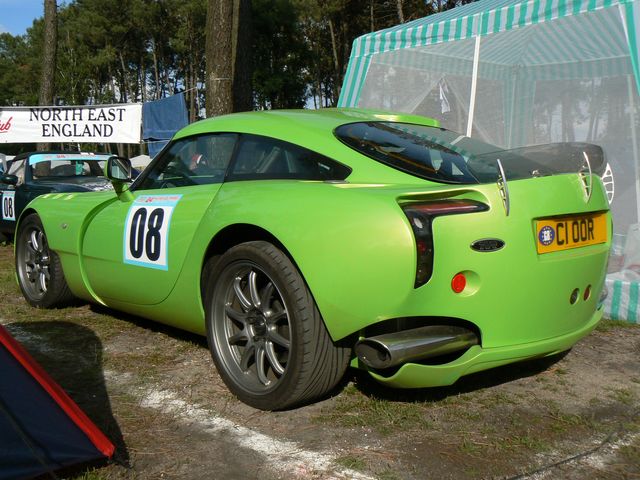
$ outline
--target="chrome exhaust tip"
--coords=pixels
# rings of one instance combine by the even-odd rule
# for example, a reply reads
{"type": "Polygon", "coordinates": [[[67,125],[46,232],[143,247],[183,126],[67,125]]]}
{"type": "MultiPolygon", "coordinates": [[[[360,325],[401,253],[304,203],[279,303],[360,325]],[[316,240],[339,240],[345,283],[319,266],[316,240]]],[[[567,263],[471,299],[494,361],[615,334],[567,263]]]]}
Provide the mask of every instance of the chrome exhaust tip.
{"type": "Polygon", "coordinates": [[[479,343],[476,333],[466,328],[455,326],[436,325],[427,326],[365,338],[358,341],[355,346],[355,351],[358,358],[363,364],[372,369],[383,369],[397,366],[405,363],[419,361],[463,350],[479,343]]]}

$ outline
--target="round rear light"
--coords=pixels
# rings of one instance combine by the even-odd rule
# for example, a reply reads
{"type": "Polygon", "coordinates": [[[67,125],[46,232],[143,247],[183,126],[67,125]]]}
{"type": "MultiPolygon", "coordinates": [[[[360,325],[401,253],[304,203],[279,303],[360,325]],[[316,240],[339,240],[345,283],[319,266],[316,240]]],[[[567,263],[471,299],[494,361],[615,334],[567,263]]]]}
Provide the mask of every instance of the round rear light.
{"type": "Polygon", "coordinates": [[[452,290],[456,293],[460,293],[465,289],[467,282],[465,275],[462,273],[458,273],[452,278],[451,285],[452,290]]]}

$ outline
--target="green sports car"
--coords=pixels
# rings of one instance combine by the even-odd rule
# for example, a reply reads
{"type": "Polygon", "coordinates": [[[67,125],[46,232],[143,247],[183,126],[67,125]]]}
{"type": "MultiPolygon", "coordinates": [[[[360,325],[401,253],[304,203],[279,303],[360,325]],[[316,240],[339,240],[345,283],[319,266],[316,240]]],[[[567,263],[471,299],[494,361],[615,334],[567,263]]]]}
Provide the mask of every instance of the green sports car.
{"type": "Polygon", "coordinates": [[[602,315],[603,287],[611,236],[611,221],[606,194],[596,174],[606,162],[601,148],[587,144],[556,144],[505,150],[444,129],[425,117],[350,109],[330,109],[319,111],[275,111],[234,114],[200,121],[181,130],[132,185],[128,159],[112,157],[105,170],[116,191],[46,194],[29,203],[19,218],[15,245],[17,277],[26,300],[35,307],[57,307],[78,298],[206,335],[217,370],[231,391],[247,404],[266,410],[289,408],[321,398],[335,387],[349,365],[364,369],[385,385],[404,388],[449,385],[464,375],[516,361],[564,352],[594,328],[602,315]]]}

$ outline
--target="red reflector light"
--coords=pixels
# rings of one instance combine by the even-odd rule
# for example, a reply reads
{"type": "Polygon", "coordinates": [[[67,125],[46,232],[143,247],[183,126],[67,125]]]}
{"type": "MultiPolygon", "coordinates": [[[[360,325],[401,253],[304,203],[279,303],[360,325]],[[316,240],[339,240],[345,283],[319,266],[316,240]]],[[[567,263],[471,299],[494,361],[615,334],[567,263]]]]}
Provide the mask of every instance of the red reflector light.
{"type": "Polygon", "coordinates": [[[462,273],[457,273],[453,278],[451,282],[451,286],[452,290],[456,293],[460,293],[465,289],[467,281],[465,275],[462,273]]]}

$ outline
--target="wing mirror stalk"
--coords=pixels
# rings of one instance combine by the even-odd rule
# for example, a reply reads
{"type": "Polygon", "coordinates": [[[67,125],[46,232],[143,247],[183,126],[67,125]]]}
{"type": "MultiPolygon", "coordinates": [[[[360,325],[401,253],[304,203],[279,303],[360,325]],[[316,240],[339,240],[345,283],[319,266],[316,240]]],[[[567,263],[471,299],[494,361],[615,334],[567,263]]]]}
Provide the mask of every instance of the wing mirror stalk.
{"type": "Polygon", "coordinates": [[[112,156],[107,161],[105,169],[105,175],[111,182],[117,195],[121,200],[126,201],[133,200],[133,195],[129,190],[129,184],[132,180],[132,167],[131,162],[128,158],[116,156],[112,156]]]}

